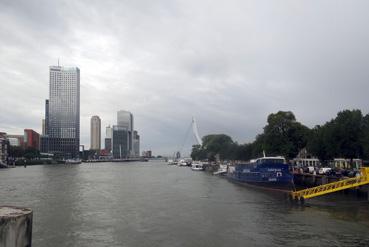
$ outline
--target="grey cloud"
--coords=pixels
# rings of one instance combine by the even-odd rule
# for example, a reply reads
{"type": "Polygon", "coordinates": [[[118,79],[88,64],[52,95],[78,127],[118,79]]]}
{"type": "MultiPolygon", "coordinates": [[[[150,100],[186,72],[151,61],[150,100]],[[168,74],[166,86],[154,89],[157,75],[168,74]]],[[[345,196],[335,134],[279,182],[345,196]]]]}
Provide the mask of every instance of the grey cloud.
{"type": "MultiPolygon", "coordinates": [[[[341,109],[361,108],[365,114],[369,112],[366,96],[369,86],[369,49],[367,45],[369,40],[369,17],[366,12],[369,6],[368,1],[270,1],[266,0],[192,1],[113,1],[2,1],[0,3],[0,85],[2,93],[0,100],[0,130],[12,132],[28,127],[40,130],[44,99],[48,97],[48,66],[56,63],[59,57],[63,65],[79,66],[81,71],[81,141],[89,146],[89,118],[93,115],[100,115],[104,125],[116,123],[116,110],[127,109],[134,113],[137,127],[142,137],[142,149],[151,148],[157,153],[170,154],[181,145],[192,116],[197,117],[200,134],[227,133],[240,142],[251,141],[264,125],[268,114],[280,110],[292,110],[299,120],[311,127],[329,120],[341,109]]],[[[194,140],[190,137],[186,146],[187,152],[194,140]]]]}

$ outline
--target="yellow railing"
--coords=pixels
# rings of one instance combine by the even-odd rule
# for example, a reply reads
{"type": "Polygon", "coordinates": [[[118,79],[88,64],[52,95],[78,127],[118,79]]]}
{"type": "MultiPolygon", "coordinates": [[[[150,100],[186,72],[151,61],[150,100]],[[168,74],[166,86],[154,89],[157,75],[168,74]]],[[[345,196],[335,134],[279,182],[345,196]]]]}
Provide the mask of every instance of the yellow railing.
{"type": "Polygon", "coordinates": [[[298,199],[298,200],[311,198],[334,192],[367,184],[369,184],[369,167],[364,167],[366,168],[361,168],[361,173],[359,177],[351,178],[346,179],[322,185],[315,187],[302,190],[298,191],[291,192],[292,199],[298,199]]]}

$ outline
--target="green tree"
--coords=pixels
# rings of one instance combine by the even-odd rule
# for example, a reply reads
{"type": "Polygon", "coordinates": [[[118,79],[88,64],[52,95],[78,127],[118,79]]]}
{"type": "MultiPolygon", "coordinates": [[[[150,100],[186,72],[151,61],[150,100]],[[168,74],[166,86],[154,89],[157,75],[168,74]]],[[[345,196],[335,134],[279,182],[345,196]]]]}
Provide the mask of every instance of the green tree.
{"type": "Polygon", "coordinates": [[[336,157],[351,158],[359,158],[364,156],[365,150],[369,150],[368,138],[369,124],[369,117],[363,118],[362,114],[360,110],[345,110],[338,113],[335,119],[333,119],[322,126],[317,126],[313,129],[311,137],[308,144],[308,150],[322,160],[328,160],[336,157]]]}
{"type": "Polygon", "coordinates": [[[309,128],[296,121],[295,117],[293,113],[289,111],[280,111],[274,114],[270,114],[267,121],[268,123],[264,128],[263,147],[268,155],[282,155],[288,158],[294,158],[302,148],[306,147],[310,132],[309,128]]]}
{"type": "Polygon", "coordinates": [[[202,138],[203,142],[203,146],[195,145],[193,146],[191,156],[194,159],[208,159],[212,161],[215,160],[215,156],[218,154],[222,160],[227,159],[234,159],[237,153],[235,149],[238,145],[228,136],[223,134],[214,134],[212,135],[207,135],[202,138]]]}
{"type": "Polygon", "coordinates": [[[40,153],[37,149],[30,147],[25,149],[24,157],[27,159],[33,159],[38,158],[40,157],[40,153]]]}

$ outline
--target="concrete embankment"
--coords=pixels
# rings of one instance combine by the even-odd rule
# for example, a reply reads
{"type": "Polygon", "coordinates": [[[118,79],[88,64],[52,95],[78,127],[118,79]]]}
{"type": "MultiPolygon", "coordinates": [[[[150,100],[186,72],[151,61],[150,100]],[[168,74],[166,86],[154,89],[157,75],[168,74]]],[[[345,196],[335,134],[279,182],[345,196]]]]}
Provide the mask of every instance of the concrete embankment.
{"type": "Polygon", "coordinates": [[[32,227],[33,213],[31,209],[27,208],[22,208],[10,206],[0,206],[0,247],[32,247],[32,227]]]}

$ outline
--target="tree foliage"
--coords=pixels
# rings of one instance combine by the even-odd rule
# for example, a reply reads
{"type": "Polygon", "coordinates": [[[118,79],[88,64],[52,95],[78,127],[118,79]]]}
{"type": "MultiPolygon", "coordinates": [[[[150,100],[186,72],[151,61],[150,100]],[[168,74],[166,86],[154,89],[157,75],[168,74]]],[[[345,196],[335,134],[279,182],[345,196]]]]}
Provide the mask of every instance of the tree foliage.
{"type": "Polygon", "coordinates": [[[337,157],[348,158],[358,158],[369,159],[369,115],[363,116],[360,110],[345,110],[338,113],[335,118],[321,126],[318,125],[311,129],[297,121],[294,114],[289,111],[280,111],[269,115],[267,119],[267,124],[264,128],[262,133],[256,136],[255,141],[251,143],[239,144],[233,141],[231,137],[222,134],[216,135],[208,135],[203,138],[203,146],[195,145],[193,147],[191,155],[193,159],[205,159],[214,160],[215,155],[219,154],[221,159],[236,160],[247,160],[261,156],[264,150],[267,155],[282,155],[289,159],[296,157],[299,151],[304,148],[307,148],[308,152],[324,161],[337,157]]]}

